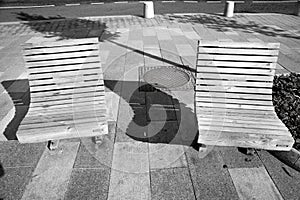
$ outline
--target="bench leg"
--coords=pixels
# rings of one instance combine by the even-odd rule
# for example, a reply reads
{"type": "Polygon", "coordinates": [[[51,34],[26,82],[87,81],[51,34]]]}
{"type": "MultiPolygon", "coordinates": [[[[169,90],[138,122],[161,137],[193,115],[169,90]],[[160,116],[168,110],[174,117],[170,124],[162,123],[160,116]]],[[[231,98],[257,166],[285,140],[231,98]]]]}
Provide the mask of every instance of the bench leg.
{"type": "Polygon", "coordinates": [[[106,135],[97,135],[99,136],[94,136],[94,140],[95,144],[101,145],[103,143],[104,139],[104,136],[106,135]]]}
{"type": "Polygon", "coordinates": [[[238,149],[240,152],[250,156],[253,156],[255,153],[255,149],[254,148],[250,148],[238,147],[238,149]]]}
{"type": "Polygon", "coordinates": [[[47,148],[51,151],[58,149],[59,144],[59,140],[49,140],[47,144],[47,148]]]}
{"type": "Polygon", "coordinates": [[[200,158],[204,158],[207,154],[208,156],[208,153],[212,150],[214,146],[202,144],[201,145],[199,148],[198,157],[200,158]]]}

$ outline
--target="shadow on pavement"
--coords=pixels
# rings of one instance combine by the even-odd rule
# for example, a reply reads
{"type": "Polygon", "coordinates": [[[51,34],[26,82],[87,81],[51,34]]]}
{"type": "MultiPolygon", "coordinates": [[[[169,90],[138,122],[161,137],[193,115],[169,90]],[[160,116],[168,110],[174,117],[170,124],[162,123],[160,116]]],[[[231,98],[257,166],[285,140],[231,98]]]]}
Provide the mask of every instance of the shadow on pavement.
{"type": "Polygon", "coordinates": [[[129,137],[135,140],[144,142],[155,143],[175,144],[180,145],[190,146],[198,150],[200,146],[197,142],[198,134],[198,128],[196,116],[192,109],[187,107],[184,103],[180,102],[176,97],[168,93],[143,82],[131,81],[105,80],[105,86],[118,95],[129,104],[130,108],[133,112],[133,116],[128,115],[128,110],[123,110],[124,104],[120,103],[118,119],[118,126],[119,134],[125,134],[129,137]],[[145,88],[152,88],[149,93],[143,89],[145,88]]]}
{"type": "Polygon", "coordinates": [[[238,31],[248,33],[257,33],[262,34],[267,36],[278,37],[292,38],[296,39],[300,39],[300,36],[294,35],[290,33],[285,30],[274,27],[259,24],[253,21],[251,21],[248,23],[242,23],[237,21],[236,19],[241,18],[245,18],[245,16],[241,15],[230,19],[220,15],[216,15],[210,14],[212,15],[193,15],[177,16],[173,16],[175,15],[170,16],[170,20],[175,21],[181,23],[187,23],[200,24],[205,26],[208,28],[213,29],[220,32],[228,31],[230,29],[234,29],[234,31],[238,31]]]}
{"type": "Polygon", "coordinates": [[[102,23],[99,21],[95,21],[86,19],[72,18],[67,18],[59,15],[57,16],[44,17],[43,15],[29,14],[24,12],[15,13],[17,16],[17,18],[26,21],[24,24],[30,27],[33,31],[45,34],[45,37],[57,37],[61,40],[66,39],[75,39],[97,37],[108,38],[113,39],[118,37],[119,33],[110,33],[107,29],[106,23],[102,23]]]}

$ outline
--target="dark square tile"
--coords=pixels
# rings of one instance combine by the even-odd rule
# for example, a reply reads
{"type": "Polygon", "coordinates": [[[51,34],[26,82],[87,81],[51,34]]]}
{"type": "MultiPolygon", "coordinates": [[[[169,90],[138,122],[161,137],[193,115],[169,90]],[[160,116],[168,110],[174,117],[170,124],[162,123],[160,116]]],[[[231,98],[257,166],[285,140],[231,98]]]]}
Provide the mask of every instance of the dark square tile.
{"type": "Polygon", "coordinates": [[[197,199],[228,199],[232,200],[235,199],[239,199],[227,168],[223,168],[224,162],[219,154],[216,150],[212,149],[205,157],[200,159],[198,155],[199,152],[191,148],[186,149],[186,153],[188,160],[188,166],[190,170],[192,179],[196,194],[197,199]]]}
{"type": "Polygon", "coordinates": [[[70,180],[67,191],[65,195],[65,200],[72,200],[76,199],[80,200],[87,199],[93,199],[106,200],[108,195],[109,183],[110,169],[74,169],[72,172],[70,180]]]}
{"type": "Polygon", "coordinates": [[[190,200],[195,199],[195,196],[193,190],[193,186],[192,184],[190,175],[188,171],[188,168],[172,168],[168,169],[163,169],[159,170],[151,171],[151,196],[153,200],[158,200],[165,199],[163,200],[173,199],[177,199],[190,200]]]}
{"type": "Polygon", "coordinates": [[[74,168],[104,168],[111,167],[112,162],[113,146],[114,142],[116,125],[115,122],[109,122],[108,127],[109,131],[108,135],[104,136],[104,140],[102,144],[95,144],[93,140],[93,138],[81,138],[81,142],[77,155],[74,165],[74,168]]]}
{"type": "Polygon", "coordinates": [[[2,177],[0,177],[0,199],[11,200],[16,200],[21,199],[22,196],[25,190],[26,186],[30,180],[33,172],[34,168],[30,167],[24,167],[8,168],[2,167],[4,168],[3,170],[4,172],[2,177]]]}
{"type": "Polygon", "coordinates": [[[300,173],[293,169],[289,167],[283,163],[266,151],[263,150],[258,152],[258,154],[270,176],[284,199],[293,200],[299,200],[300,180],[300,173]]]}
{"type": "Polygon", "coordinates": [[[30,167],[35,167],[43,152],[46,148],[46,143],[38,143],[22,144],[17,141],[6,141],[4,142],[0,142],[0,160],[2,163],[3,167],[18,167],[20,166],[25,167],[23,166],[30,167]]]}

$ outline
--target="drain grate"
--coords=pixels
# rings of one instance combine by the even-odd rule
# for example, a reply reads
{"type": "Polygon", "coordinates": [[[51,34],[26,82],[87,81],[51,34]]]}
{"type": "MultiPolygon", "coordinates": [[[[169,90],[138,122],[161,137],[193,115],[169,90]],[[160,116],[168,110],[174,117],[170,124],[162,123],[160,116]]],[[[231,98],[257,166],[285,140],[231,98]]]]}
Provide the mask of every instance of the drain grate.
{"type": "Polygon", "coordinates": [[[190,90],[194,88],[194,77],[191,72],[188,71],[184,69],[174,66],[153,66],[149,67],[140,67],[139,69],[139,73],[140,89],[144,91],[154,91],[155,89],[164,90],[190,90]]]}

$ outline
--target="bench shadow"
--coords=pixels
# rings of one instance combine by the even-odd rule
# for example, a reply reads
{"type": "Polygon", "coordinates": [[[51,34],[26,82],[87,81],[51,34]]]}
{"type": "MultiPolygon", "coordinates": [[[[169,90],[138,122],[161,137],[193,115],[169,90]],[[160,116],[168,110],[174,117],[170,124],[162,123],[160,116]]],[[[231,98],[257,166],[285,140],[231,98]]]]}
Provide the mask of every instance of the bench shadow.
{"type": "Polygon", "coordinates": [[[21,122],[27,113],[29,108],[30,100],[30,92],[29,83],[28,79],[22,79],[18,80],[12,80],[4,81],[0,84],[5,88],[12,100],[14,104],[15,108],[15,113],[14,117],[7,126],[3,134],[9,140],[17,140],[17,138],[16,134],[19,126],[21,122]]]}
{"type": "Polygon", "coordinates": [[[198,134],[198,128],[196,116],[192,109],[175,97],[160,89],[148,84],[134,81],[105,80],[105,86],[117,94],[129,105],[131,110],[132,110],[133,116],[128,117],[128,110],[125,110],[120,107],[119,109],[118,122],[118,134],[125,134],[133,140],[151,143],[157,143],[172,144],[190,146],[197,150],[198,150],[200,146],[197,142],[198,134]],[[122,122],[126,120],[126,124],[122,122]],[[165,117],[161,118],[162,114],[165,117]]]}

